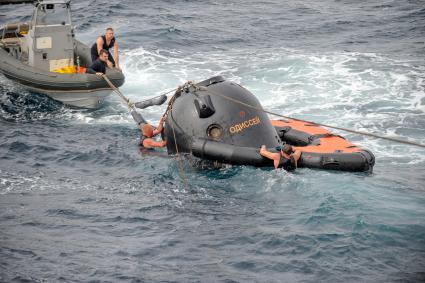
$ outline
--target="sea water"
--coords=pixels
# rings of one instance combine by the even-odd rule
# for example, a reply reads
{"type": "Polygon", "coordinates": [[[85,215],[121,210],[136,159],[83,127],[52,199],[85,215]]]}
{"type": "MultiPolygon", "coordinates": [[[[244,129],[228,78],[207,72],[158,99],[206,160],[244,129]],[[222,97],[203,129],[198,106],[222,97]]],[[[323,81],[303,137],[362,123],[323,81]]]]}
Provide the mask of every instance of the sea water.
{"type": "MultiPolygon", "coordinates": [[[[96,110],[72,109],[41,95],[28,92],[1,75],[0,80],[0,282],[368,282],[420,282],[425,280],[425,149],[338,131],[334,132],[372,151],[377,158],[373,173],[354,173],[299,169],[295,173],[247,166],[232,166],[219,170],[199,170],[160,151],[148,155],[138,150],[139,133],[124,104],[114,93],[96,110]]],[[[109,26],[114,27],[120,50],[120,64],[126,77],[122,92],[135,102],[172,90],[188,80],[200,81],[216,75],[241,84],[257,96],[265,109],[292,117],[425,143],[425,8],[423,1],[239,1],[89,1],[73,0],[72,5],[76,37],[89,45],[109,26]]],[[[30,20],[32,5],[0,6],[0,24],[30,20]]],[[[145,118],[156,124],[166,108],[156,106],[142,111],[145,118]]]]}

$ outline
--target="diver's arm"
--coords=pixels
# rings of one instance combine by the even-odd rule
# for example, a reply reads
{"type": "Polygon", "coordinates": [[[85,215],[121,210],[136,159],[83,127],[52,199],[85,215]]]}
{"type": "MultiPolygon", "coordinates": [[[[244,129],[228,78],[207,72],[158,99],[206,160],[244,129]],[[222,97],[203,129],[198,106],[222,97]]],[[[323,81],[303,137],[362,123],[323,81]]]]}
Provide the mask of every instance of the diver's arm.
{"type": "Polygon", "coordinates": [[[302,152],[299,150],[295,150],[293,154],[290,155],[294,158],[295,162],[295,168],[298,168],[298,162],[301,156],[302,152]]]}
{"type": "Polygon", "coordinates": [[[157,135],[162,132],[163,128],[164,120],[165,122],[165,117],[162,117],[159,123],[157,128],[155,130],[154,128],[153,134],[154,136],[157,135]]]}
{"type": "Polygon", "coordinates": [[[113,55],[115,62],[115,67],[120,68],[119,63],[119,48],[118,43],[115,39],[114,48],[113,46],[114,52],[114,57],[113,55]]]}
{"type": "Polygon", "coordinates": [[[277,168],[279,164],[280,157],[280,153],[273,153],[267,150],[265,145],[263,145],[260,150],[260,155],[261,155],[274,161],[274,167],[277,168]]]}
{"type": "Polygon", "coordinates": [[[264,157],[274,160],[278,159],[277,160],[281,159],[280,158],[280,154],[278,153],[273,153],[267,150],[265,146],[266,145],[263,145],[260,150],[260,155],[264,156],[264,157]]]}
{"type": "Polygon", "coordinates": [[[166,141],[156,141],[150,138],[148,138],[143,141],[143,146],[147,148],[158,147],[165,147],[167,143],[166,141]]]}

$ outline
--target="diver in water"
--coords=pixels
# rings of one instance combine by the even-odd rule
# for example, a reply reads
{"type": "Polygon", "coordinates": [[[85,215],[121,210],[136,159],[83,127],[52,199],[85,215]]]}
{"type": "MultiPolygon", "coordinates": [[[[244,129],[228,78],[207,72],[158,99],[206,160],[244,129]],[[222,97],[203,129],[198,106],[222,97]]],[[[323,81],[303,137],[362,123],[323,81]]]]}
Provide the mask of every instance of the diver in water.
{"type": "Polygon", "coordinates": [[[161,147],[165,147],[167,143],[166,140],[161,141],[157,141],[152,137],[154,137],[161,133],[165,119],[166,118],[162,117],[157,128],[155,128],[150,124],[149,123],[145,124],[140,124],[139,127],[142,133],[140,141],[140,146],[147,148],[161,147]]]}
{"type": "Polygon", "coordinates": [[[134,109],[131,114],[138,125],[141,132],[140,145],[141,147],[149,149],[157,147],[165,147],[168,142],[165,140],[161,141],[157,141],[153,138],[158,135],[162,132],[166,116],[161,117],[160,121],[157,128],[155,128],[150,124],[134,109]]]}
{"type": "Polygon", "coordinates": [[[260,152],[261,155],[274,161],[274,166],[277,170],[277,168],[282,168],[288,171],[296,170],[298,161],[301,155],[301,151],[297,150],[294,150],[292,146],[287,144],[282,145],[275,148],[280,152],[272,152],[268,151],[265,145],[262,145],[260,152]]]}
{"type": "Polygon", "coordinates": [[[110,27],[109,26],[106,30],[105,35],[99,36],[96,41],[92,46],[91,48],[91,52],[92,62],[93,62],[99,57],[101,49],[105,49],[108,53],[108,57],[107,64],[109,68],[111,68],[115,67],[119,69],[120,69],[119,64],[118,42],[117,42],[115,37],[114,36],[114,30],[110,27]],[[111,48],[115,49],[114,50],[114,56],[112,56],[109,50],[111,48]]]}

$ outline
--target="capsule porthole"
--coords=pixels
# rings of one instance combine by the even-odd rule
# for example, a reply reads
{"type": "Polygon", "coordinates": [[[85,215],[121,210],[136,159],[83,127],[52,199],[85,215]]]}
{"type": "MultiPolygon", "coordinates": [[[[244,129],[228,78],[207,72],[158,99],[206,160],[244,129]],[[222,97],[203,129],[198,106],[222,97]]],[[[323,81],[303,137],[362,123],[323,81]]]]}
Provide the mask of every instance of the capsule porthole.
{"type": "Polygon", "coordinates": [[[207,129],[207,133],[208,137],[216,141],[220,141],[222,139],[223,135],[223,130],[221,126],[216,124],[211,124],[207,129]]]}

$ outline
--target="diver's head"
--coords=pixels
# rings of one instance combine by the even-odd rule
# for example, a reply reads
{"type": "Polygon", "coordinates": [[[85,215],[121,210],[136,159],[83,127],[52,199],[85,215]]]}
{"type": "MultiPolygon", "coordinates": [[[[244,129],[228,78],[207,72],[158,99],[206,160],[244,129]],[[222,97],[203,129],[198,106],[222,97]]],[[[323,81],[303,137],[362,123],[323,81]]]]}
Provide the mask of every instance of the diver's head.
{"type": "Polygon", "coordinates": [[[293,147],[292,146],[288,144],[283,144],[285,145],[280,145],[276,146],[276,150],[286,154],[289,155],[293,153],[294,151],[293,147]]]}
{"type": "Polygon", "coordinates": [[[288,155],[292,154],[294,151],[292,146],[288,144],[284,144],[282,148],[282,151],[288,155]]]}
{"type": "Polygon", "coordinates": [[[145,135],[147,137],[151,138],[153,135],[153,131],[154,129],[152,125],[148,124],[141,124],[140,127],[142,131],[143,135],[145,135]]]}

